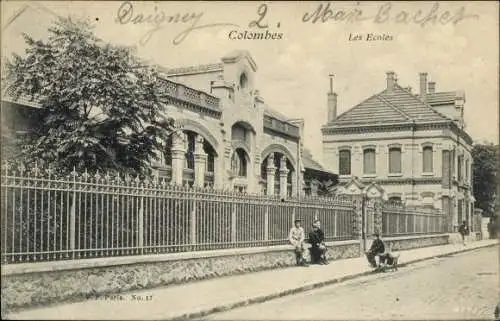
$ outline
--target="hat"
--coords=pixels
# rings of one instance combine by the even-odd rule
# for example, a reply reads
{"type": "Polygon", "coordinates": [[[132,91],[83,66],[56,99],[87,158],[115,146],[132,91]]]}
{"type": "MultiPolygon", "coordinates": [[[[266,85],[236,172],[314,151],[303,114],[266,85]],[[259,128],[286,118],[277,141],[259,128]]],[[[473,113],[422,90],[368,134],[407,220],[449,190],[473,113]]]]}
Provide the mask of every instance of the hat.
{"type": "Polygon", "coordinates": [[[301,222],[303,221],[300,219],[296,219],[295,218],[294,223],[301,222]]]}
{"type": "Polygon", "coordinates": [[[379,237],[379,233],[373,233],[373,236],[379,237]]]}

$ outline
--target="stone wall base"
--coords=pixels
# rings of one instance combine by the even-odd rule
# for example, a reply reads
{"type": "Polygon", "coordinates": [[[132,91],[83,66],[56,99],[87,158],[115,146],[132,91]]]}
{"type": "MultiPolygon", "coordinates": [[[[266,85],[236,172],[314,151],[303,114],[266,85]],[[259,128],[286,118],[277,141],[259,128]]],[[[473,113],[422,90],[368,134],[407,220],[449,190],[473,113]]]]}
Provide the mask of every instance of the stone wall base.
{"type": "Polygon", "coordinates": [[[386,245],[386,247],[392,251],[398,251],[414,249],[418,248],[434,246],[443,245],[449,244],[449,234],[439,234],[437,235],[408,236],[396,237],[391,237],[383,238],[383,240],[386,245]]]}
{"type": "MultiPolygon", "coordinates": [[[[10,271],[2,270],[2,307],[9,310],[56,303],[80,301],[97,295],[114,294],[134,290],[165,286],[212,278],[293,266],[295,262],[295,258],[290,246],[281,246],[271,248],[263,248],[260,253],[242,254],[243,250],[234,249],[230,255],[227,250],[221,250],[219,256],[213,253],[209,256],[200,252],[187,254],[190,258],[160,260],[162,255],[158,255],[155,262],[154,258],[136,257],[130,258],[128,263],[124,263],[122,258],[115,259],[111,258],[100,259],[98,264],[103,265],[103,261],[109,260],[109,266],[81,267],[88,262],[50,262],[54,267],[47,267],[46,263],[37,270],[36,263],[29,263],[29,269],[22,269],[21,264],[17,270],[14,265],[8,267],[10,271]],[[133,260],[143,260],[137,263],[133,260]],[[123,262],[116,263],[118,259],[123,262]]],[[[358,240],[330,243],[328,254],[330,260],[344,259],[360,256],[360,249],[358,240]]]]}

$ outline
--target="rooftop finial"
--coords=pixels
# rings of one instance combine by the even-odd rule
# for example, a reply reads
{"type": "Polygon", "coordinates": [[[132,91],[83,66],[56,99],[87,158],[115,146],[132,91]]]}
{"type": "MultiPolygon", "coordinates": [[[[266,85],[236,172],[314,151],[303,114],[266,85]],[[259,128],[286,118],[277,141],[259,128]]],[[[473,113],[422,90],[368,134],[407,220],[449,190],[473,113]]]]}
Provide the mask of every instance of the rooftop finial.
{"type": "Polygon", "coordinates": [[[330,93],[333,93],[333,80],[334,74],[329,74],[330,80],[330,93]]]}

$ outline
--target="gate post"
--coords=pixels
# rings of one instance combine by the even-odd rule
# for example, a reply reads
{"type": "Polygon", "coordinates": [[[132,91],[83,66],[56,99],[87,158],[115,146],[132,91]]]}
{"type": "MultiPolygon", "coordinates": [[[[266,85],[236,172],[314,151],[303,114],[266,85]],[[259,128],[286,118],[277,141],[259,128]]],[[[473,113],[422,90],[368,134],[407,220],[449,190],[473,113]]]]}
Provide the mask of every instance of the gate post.
{"type": "Polygon", "coordinates": [[[352,221],[353,227],[353,237],[359,239],[360,251],[360,256],[363,256],[365,249],[363,227],[363,218],[364,214],[363,197],[360,195],[353,195],[352,197],[354,208],[354,213],[352,221]]]}
{"type": "Polygon", "coordinates": [[[236,212],[236,203],[233,201],[231,213],[231,241],[233,244],[235,243],[237,239],[237,235],[236,231],[237,227],[236,220],[237,219],[236,212]]]}
{"type": "Polygon", "coordinates": [[[374,231],[379,233],[381,236],[383,233],[383,206],[383,202],[381,199],[377,199],[374,203],[374,231]]]}
{"type": "Polygon", "coordinates": [[[194,193],[195,193],[193,199],[191,212],[189,214],[189,226],[190,234],[189,241],[193,247],[193,250],[195,250],[197,246],[197,218],[196,220],[197,212],[198,201],[197,198],[196,188],[195,186],[194,193]]]}

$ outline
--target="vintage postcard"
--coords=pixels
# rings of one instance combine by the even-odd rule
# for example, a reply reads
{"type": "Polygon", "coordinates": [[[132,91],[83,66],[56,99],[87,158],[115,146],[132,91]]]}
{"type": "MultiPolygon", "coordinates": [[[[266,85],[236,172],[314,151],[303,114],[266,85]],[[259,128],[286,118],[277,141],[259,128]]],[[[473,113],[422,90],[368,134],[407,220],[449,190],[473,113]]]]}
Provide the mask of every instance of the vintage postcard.
{"type": "Polygon", "coordinates": [[[500,320],[497,194],[499,130],[499,4],[494,1],[317,1],[301,2],[267,1],[1,1],[1,65],[1,298],[2,318],[16,320],[163,320],[186,319],[237,320],[472,320],[500,320]]]}

